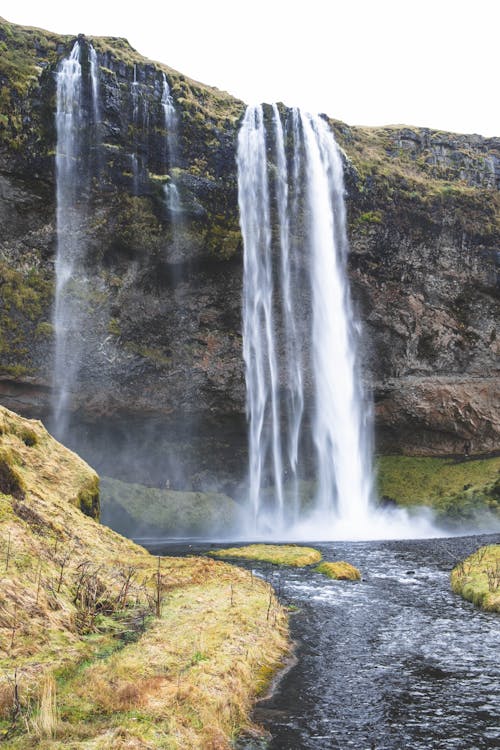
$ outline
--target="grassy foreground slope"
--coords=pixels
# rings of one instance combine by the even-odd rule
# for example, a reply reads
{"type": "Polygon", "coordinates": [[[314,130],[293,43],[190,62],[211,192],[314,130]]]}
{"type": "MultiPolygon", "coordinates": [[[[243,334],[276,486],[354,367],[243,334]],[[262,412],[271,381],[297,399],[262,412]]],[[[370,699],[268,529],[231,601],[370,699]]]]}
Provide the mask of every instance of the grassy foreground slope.
{"type": "Polygon", "coordinates": [[[83,461],[52,439],[39,422],[24,420],[0,406],[0,740],[5,748],[94,748],[98,749],[143,748],[221,749],[230,747],[230,740],[247,722],[252,702],[288,648],[286,617],[268,585],[239,569],[212,560],[193,558],[157,558],[90,518],[98,514],[98,477],[83,461]]]}

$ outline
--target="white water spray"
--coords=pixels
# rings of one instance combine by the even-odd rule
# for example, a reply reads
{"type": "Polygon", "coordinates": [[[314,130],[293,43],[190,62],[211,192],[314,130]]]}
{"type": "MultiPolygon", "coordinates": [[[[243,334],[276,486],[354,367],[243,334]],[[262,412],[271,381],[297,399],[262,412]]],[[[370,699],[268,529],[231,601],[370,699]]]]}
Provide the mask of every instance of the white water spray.
{"type": "Polygon", "coordinates": [[[347,246],[342,161],[335,141],[326,121],[294,110],[291,117],[288,165],[283,127],[277,107],[273,107],[276,164],[274,186],[276,201],[272,202],[267,158],[269,135],[266,131],[263,108],[259,106],[248,108],[238,138],[238,168],[240,217],[244,246],[243,330],[249,428],[249,493],[255,533],[290,535],[306,523],[312,535],[332,535],[340,525],[355,535],[358,524],[364,524],[370,513],[372,474],[370,445],[371,413],[366,404],[359,374],[356,331],[346,274],[347,246]],[[301,445],[313,445],[316,487],[313,499],[300,503],[298,466],[301,445]],[[312,384],[308,420],[304,414],[304,383],[308,377],[312,384]],[[303,309],[311,310],[308,342],[304,341],[303,309]],[[302,304],[302,297],[310,298],[310,304],[302,304]],[[299,271],[308,268],[307,278],[299,271]]]}

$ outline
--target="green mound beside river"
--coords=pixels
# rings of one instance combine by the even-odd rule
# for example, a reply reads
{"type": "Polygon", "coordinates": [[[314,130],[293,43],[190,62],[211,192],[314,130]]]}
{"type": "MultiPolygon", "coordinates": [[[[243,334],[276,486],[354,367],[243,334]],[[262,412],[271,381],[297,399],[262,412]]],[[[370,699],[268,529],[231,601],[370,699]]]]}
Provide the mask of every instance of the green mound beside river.
{"type": "Polygon", "coordinates": [[[252,545],[215,550],[208,553],[213,556],[230,559],[241,559],[267,562],[278,565],[285,565],[297,567],[301,567],[314,564],[320,561],[322,556],[318,550],[308,547],[302,547],[291,545],[254,544],[252,545]]]}
{"type": "Polygon", "coordinates": [[[482,609],[494,612],[500,612],[500,544],[483,546],[464,560],[457,564],[451,574],[451,584],[453,591],[482,609]]]}

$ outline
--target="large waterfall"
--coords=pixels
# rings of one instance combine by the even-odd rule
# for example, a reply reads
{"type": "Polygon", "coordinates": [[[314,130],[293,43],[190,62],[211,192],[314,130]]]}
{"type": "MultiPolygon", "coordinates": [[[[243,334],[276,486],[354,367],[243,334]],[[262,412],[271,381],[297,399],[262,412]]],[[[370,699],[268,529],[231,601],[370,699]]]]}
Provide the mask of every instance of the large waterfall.
{"type": "Polygon", "coordinates": [[[80,368],[82,355],[81,340],[88,294],[85,270],[85,237],[90,170],[91,129],[97,127],[99,118],[97,64],[96,54],[92,46],[83,45],[76,41],[68,58],[61,61],[57,73],[57,95],[56,126],[57,138],[56,161],[56,213],[57,245],[55,265],[56,284],[53,317],[55,336],[55,359],[54,368],[52,428],[59,439],[63,439],[67,425],[71,391],[80,368]],[[84,53],[89,55],[90,94],[92,115],[88,114],[85,105],[81,58],[84,53]]]}
{"type": "Polygon", "coordinates": [[[353,315],[346,272],[347,246],[342,159],[328,124],[323,119],[293,109],[284,126],[276,105],[266,118],[262,106],[248,107],[238,138],[238,169],[240,218],[244,244],[243,330],[249,429],[249,498],[255,533],[304,533],[304,521],[321,536],[327,536],[339,527],[346,534],[369,516],[372,487],[371,449],[371,414],[361,383],[357,350],[358,327],[353,315]]]}

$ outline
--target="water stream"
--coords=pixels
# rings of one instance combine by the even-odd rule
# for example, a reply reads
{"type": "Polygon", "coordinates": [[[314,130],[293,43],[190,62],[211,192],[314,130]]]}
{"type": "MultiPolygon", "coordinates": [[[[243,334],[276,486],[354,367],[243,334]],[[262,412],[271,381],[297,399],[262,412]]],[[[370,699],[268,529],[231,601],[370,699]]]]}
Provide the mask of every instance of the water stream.
{"type": "MultiPolygon", "coordinates": [[[[254,717],[273,737],[266,744],[242,739],[237,750],[363,750],[484,750],[500,746],[500,683],[499,679],[500,617],[481,611],[451,592],[448,574],[456,562],[483,544],[500,542],[500,535],[446,539],[317,544],[326,559],[346,559],[361,569],[363,580],[357,583],[332,581],[307,569],[280,568],[256,563],[247,566],[268,579],[279,593],[282,601],[298,609],[291,616],[291,635],[297,644],[298,663],[283,677],[272,697],[260,703],[254,717]]],[[[197,553],[205,551],[209,545],[169,546],[162,549],[162,554],[197,553]]]]}

